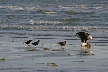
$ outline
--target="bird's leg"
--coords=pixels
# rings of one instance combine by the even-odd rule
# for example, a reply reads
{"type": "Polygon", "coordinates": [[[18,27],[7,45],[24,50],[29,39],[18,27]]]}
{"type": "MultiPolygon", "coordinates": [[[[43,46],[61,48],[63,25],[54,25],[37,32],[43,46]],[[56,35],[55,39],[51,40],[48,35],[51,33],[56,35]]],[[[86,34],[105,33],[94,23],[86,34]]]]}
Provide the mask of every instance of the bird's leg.
{"type": "Polygon", "coordinates": [[[31,46],[29,45],[28,45],[29,47],[31,46]]]}
{"type": "Polygon", "coordinates": [[[27,44],[27,49],[30,49],[31,48],[29,44],[27,44]]]}
{"type": "Polygon", "coordinates": [[[35,49],[36,51],[36,46],[35,49]]]}
{"type": "Polygon", "coordinates": [[[61,49],[62,51],[62,47],[61,45],[61,49]]]}
{"type": "Polygon", "coordinates": [[[29,49],[29,47],[27,43],[27,48],[25,49],[29,49]]]}

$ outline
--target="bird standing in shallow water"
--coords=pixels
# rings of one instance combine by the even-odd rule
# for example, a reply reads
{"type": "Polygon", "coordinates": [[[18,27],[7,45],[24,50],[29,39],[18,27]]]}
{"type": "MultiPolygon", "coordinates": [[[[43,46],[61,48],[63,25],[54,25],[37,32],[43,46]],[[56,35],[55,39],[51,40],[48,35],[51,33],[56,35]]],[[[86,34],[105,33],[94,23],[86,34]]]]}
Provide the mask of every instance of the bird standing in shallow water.
{"type": "Polygon", "coordinates": [[[35,46],[39,44],[40,40],[39,40],[36,42],[32,43],[32,45],[36,45],[35,46]]]}
{"type": "Polygon", "coordinates": [[[80,38],[82,43],[81,47],[81,51],[82,50],[86,51],[87,49],[91,48],[90,41],[92,40],[92,36],[88,33],[82,32],[78,32],[77,31],[76,36],[80,38]],[[89,42],[86,41],[89,40],[89,42]]]}
{"type": "Polygon", "coordinates": [[[32,40],[28,40],[30,41],[23,42],[26,43],[28,46],[28,43],[29,45],[32,40]]]}
{"type": "Polygon", "coordinates": [[[66,41],[62,42],[58,42],[57,44],[61,45],[61,50],[63,45],[64,47],[66,45],[66,41]]]}
{"type": "Polygon", "coordinates": [[[80,32],[76,33],[76,36],[80,38],[82,43],[86,43],[88,39],[89,40],[92,40],[92,36],[90,34],[83,32],[80,32]]]}

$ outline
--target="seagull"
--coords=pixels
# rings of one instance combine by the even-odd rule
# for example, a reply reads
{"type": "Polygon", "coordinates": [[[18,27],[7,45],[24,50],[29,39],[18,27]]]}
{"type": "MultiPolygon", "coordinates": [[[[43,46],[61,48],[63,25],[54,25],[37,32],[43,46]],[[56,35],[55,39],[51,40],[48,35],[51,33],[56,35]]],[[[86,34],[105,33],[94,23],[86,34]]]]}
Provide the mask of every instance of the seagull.
{"type": "Polygon", "coordinates": [[[36,45],[35,46],[39,44],[40,40],[39,40],[36,42],[32,43],[32,45],[36,45]]]}
{"type": "Polygon", "coordinates": [[[29,45],[32,40],[27,40],[29,41],[23,42],[26,43],[28,46],[28,43],[29,45]]]}
{"type": "Polygon", "coordinates": [[[63,45],[64,47],[66,45],[66,41],[62,42],[58,42],[57,44],[61,45],[61,49],[63,45]]]}

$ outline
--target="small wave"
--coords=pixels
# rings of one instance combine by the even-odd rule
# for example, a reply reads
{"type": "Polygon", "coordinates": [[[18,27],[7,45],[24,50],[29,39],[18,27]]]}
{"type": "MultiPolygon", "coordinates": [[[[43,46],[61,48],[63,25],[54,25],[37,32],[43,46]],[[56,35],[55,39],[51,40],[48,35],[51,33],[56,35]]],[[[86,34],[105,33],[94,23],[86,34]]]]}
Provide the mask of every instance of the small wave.
{"type": "Polygon", "coordinates": [[[81,40],[79,39],[63,39],[66,40],[81,40]]]}
{"type": "Polygon", "coordinates": [[[73,7],[77,8],[88,9],[88,7],[86,5],[82,4],[80,5],[76,5],[73,7]]]}
{"type": "Polygon", "coordinates": [[[58,6],[62,9],[70,10],[77,9],[88,9],[88,7],[86,5],[82,4],[80,5],[73,5],[67,6],[69,5],[65,6],[58,6]]]}
{"type": "Polygon", "coordinates": [[[60,8],[69,9],[77,8],[88,9],[88,7],[86,5],[82,4],[80,5],[71,5],[63,6],[59,6],[60,8]]]}
{"type": "Polygon", "coordinates": [[[5,6],[0,6],[0,9],[5,9],[7,7],[5,6]]]}
{"type": "Polygon", "coordinates": [[[61,24],[65,22],[57,21],[50,21],[38,20],[30,20],[29,23],[32,24],[61,24]]]}
{"type": "Polygon", "coordinates": [[[80,69],[82,70],[78,70],[76,71],[83,72],[88,72],[86,71],[92,72],[94,70],[84,69],[80,69]]]}
{"type": "Polygon", "coordinates": [[[36,22],[30,23],[34,25],[28,25],[30,24],[25,25],[0,25],[0,29],[3,30],[24,30],[37,31],[81,31],[94,32],[106,32],[107,33],[108,32],[108,28],[106,26],[106,28],[103,26],[97,26],[99,27],[95,26],[69,26],[65,25],[67,26],[64,25],[63,24],[66,24],[64,23],[57,21],[50,22],[52,21],[41,21],[43,22],[39,21],[34,21],[36,22]],[[60,26],[56,24],[61,24],[63,25],[61,25],[60,26]],[[52,25],[48,25],[48,24],[52,24],[52,25]],[[41,25],[36,25],[39,24],[41,25]],[[54,23],[55,25],[53,25],[54,23]]]}
{"type": "Polygon", "coordinates": [[[49,11],[51,12],[43,12],[46,14],[56,14],[58,12],[53,12],[49,11]]]}
{"type": "Polygon", "coordinates": [[[36,7],[26,7],[27,10],[38,10],[40,8],[36,7]]]}
{"type": "Polygon", "coordinates": [[[41,70],[36,70],[36,72],[50,72],[50,70],[45,70],[39,69],[41,70]]]}
{"type": "Polygon", "coordinates": [[[10,37],[13,38],[29,38],[27,37],[10,37]]]}
{"type": "Polygon", "coordinates": [[[80,21],[80,18],[75,18],[69,17],[71,18],[67,17],[69,18],[63,18],[63,20],[68,21],[80,21]]]}
{"type": "Polygon", "coordinates": [[[78,14],[80,13],[74,10],[68,10],[67,13],[70,14],[78,14]]]}
{"type": "Polygon", "coordinates": [[[90,42],[93,43],[108,43],[108,42],[90,42]]]}
{"type": "Polygon", "coordinates": [[[97,7],[93,7],[96,9],[100,9],[105,8],[103,6],[99,6],[97,7]]]}
{"type": "Polygon", "coordinates": [[[24,10],[23,7],[17,6],[0,6],[0,9],[5,9],[16,10],[24,10]]]}
{"type": "Polygon", "coordinates": [[[38,39],[58,39],[56,38],[35,38],[38,39]]]}
{"type": "Polygon", "coordinates": [[[108,45],[95,45],[98,46],[108,46],[108,45]]]}
{"type": "Polygon", "coordinates": [[[24,67],[14,68],[9,67],[11,68],[0,68],[0,70],[21,70],[30,69],[34,69],[32,68],[28,68],[24,67]]]}
{"type": "MultiPolygon", "coordinates": [[[[108,40],[97,40],[100,41],[108,41],[108,40]]],[[[104,38],[104,37],[103,36],[103,38],[104,38]]]]}

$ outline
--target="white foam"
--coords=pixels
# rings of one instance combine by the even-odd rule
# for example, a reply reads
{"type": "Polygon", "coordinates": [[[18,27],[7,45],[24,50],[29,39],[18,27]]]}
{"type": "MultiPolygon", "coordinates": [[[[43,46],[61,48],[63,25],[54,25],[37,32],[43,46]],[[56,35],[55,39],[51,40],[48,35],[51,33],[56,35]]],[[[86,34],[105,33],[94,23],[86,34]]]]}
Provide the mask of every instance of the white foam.
{"type": "Polygon", "coordinates": [[[38,20],[30,20],[29,23],[32,24],[61,24],[65,22],[57,21],[50,21],[38,20]]]}
{"type": "Polygon", "coordinates": [[[18,6],[6,6],[6,8],[13,10],[24,10],[22,7],[18,6]]]}
{"type": "Polygon", "coordinates": [[[26,7],[27,10],[38,10],[39,8],[32,6],[34,7],[26,7]]]}

